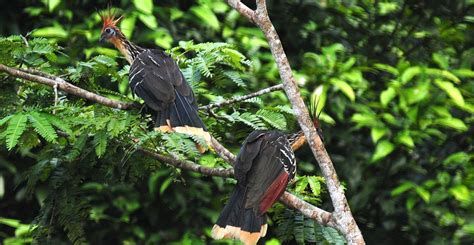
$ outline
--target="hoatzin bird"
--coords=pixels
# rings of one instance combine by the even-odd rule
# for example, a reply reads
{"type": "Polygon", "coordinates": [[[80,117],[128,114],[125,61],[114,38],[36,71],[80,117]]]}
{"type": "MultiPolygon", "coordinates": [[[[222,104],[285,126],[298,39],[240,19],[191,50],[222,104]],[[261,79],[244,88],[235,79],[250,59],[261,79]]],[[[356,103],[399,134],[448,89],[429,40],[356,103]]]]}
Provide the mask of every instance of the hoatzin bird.
{"type": "MultiPolygon", "coordinates": [[[[228,202],[224,208],[212,230],[211,235],[214,239],[230,238],[239,239],[246,245],[256,244],[260,238],[266,235],[267,228],[265,212],[278,200],[285,190],[289,181],[293,179],[296,173],[296,164],[294,151],[302,146],[306,141],[305,137],[302,131],[292,134],[284,134],[278,131],[254,131],[246,139],[236,160],[234,167],[234,175],[237,180],[237,184],[228,202]]],[[[313,121],[319,136],[323,141],[322,131],[320,127],[318,118],[316,116],[313,121]]]]}
{"type": "Polygon", "coordinates": [[[126,39],[124,35],[117,26],[123,16],[117,18],[114,12],[110,9],[101,13],[101,17],[103,24],[100,39],[109,41],[122,53],[130,64],[129,79],[129,85],[132,92],[144,100],[146,106],[152,110],[156,116],[154,119],[155,125],[159,131],[168,132],[173,131],[203,136],[209,143],[210,135],[206,132],[206,127],[198,115],[196,99],[190,86],[185,79],[176,62],[167,54],[164,51],[156,49],[147,49],[139,46],[126,39]]]}

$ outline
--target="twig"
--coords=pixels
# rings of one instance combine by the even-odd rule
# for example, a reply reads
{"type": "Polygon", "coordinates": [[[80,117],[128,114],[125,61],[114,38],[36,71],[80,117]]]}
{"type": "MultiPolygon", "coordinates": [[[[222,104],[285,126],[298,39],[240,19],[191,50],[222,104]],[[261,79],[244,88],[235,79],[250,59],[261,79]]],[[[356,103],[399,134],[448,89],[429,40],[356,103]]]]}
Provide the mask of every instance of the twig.
{"type": "Polygon", "coordinates": [[[57,85],[58,89],[77,96],[111,107],[125,110],[138,107],[133,103],[127,103],[109,99],[107,98],[93,93],[78,87],[67,82],[62,78],[56,77],[53,80],[51,74],[49,77],[31,74],[21,69],[13,68],[0,64],[0,71],[6,72],[12,76],[47,85],[53,87],[57,85]]]}
{"type": "Polygon", "coordinates": [[[242,101],[268,93],[278,90],[282,90],[283,89],[283,85],[282,84],[278,84],[258,91],[256,92],[241,96],[239,96],[235,98],[220,102],[207,105],[199,107],[199,110],[208,110],[216,107],[220,107],[226,105],[242,101]]]}
{"type": "Polygon", "coordinates": [[[213,176],[228,177],[232,177],[234,173],[233,169],[231,168],[226,169],[222,168],[212,168],[199,165],[190,161],[186,161],[162,155],[142,148],[138,148],[137,150],[143,152],[144,154],[152,157],[168,164],[169,165],[182,169],[201,173],[205,175],[213,176]]]}
{"type": "Polygon", "coordinates": [[[292,106],[295,115],[309,143],[311,149],[320,166],[322,173],[325,178],[329,193],[335,210],[333,213],[336,224],[336,229],[342,232],[349,244],[365,244],[363,237],[354,219],[333,165],[329,156],[311,121],[308,111],[301,96],[296,82],[293,76],[292,71],[278,35],[268,15],[265,0],[257,0],[257,8],[253,14],[250,14],[248,10],[242,7],[243,4],[236,0],[228,0],[229,5],[233,7],[243,15],[256,24],[264,34],[268,42],[272,54],[278,67],[281,78],[283,82],[283,87],[292,106]]]}

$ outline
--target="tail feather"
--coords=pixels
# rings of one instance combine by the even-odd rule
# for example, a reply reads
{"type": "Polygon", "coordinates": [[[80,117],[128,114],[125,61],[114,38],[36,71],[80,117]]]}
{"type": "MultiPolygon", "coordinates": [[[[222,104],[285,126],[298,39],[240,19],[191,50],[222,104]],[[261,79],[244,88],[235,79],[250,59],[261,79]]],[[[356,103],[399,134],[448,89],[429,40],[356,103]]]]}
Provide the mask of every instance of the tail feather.
{"type": "Polygon", "coordinates": [[[211,235],[214,239],[220,239],[227,238],[240,239],[244,244],[249,245],[256,244],[260,237],[266,236],[267,227],[265,215],[257,215],[252,208],[245,209],[244,204],[245,191],[237,186],[228,202],[224,208],[212,230],[211,235]]]}
{"type": "Polygon", "coordinates": [[[188,126],[190,127],[201,128],[207,131],[207,130],[203,122],[199,116],[196,106],[188,101],[186,97],[182,96],[179,92],[175,91],[176,95],[175,100],[171,103],[164,105],[162,111],[158,112],[156,120],[156,127],[167,125],[167,120],[169,120],[171,127],[188,126]]]}

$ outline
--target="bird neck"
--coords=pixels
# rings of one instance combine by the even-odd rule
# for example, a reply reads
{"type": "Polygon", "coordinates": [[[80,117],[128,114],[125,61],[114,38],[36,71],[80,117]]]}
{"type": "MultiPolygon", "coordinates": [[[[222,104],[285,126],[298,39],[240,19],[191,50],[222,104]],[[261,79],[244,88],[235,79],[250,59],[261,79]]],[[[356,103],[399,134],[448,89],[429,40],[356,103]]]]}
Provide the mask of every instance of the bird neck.
{"type": "Polygon", "coordinates": [[[131,64],[132,64],[134,60],[144,49],[128,40],[120,31],[118,35],[110,40],[114,45],[125,57],[127,61],[131,64]]]}
{"type": "Polygon", "coordinates": [[[303,131],[299,131],[299,132],[287,135],[288,139],[288,140],[291,145],[291,146],[294,151],[298,149],[304,145],[306,143],[306,139],[304,134],[303,131]]]}

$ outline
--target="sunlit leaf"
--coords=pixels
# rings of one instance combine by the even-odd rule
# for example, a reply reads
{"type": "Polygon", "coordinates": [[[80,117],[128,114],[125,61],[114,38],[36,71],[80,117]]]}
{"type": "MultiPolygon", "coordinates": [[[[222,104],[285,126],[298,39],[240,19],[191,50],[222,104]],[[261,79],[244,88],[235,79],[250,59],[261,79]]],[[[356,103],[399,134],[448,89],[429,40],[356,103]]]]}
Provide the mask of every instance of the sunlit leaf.
{"type": "Polygon", "coordinates": [[[380,139],[390,131],[387,128],[383,127],[374,127],[372,128],[371,129],[371,137],[374,143],[377,143],[379,139],[380,139]]]}
{"type": "Polygon", "coordinates": [[[467,131],[468,128],[466,124],[461,120],[457,118],[441,118],[435,120],[434,123],[447,127],[449,127],[455,129],[459,131],[467,131]]]}
{"type": "Polygon", "coordinates": [[[151,0],[132,0],[133,3],[136,8],[142,12],[148,15],[152,14],[153,10],[153,1],[151,0]]]}
{"type": "Polygon", "coordinates": [[[346,82],[336,78],[334,78],[330,80],[330,82],[340,89],[351,101],[354,101],[355,99],[355,94],[351,86],[346,82]]]}
{"type": "Polygon", "coordinates": [[[374,153],[372,156],[371,162],[375,162],[384,158],[392,152],[395,148],[395,147],[392,143],[387,140],[382,140],[384,141],[380,141],[376,146],[376,148],[374,153]]]}
{"type": "Polygon", "coordinates": [[[435,82],[435,84],[448,94],[450,97],[454,102],[456,104],[460,106],[464,106],[465,102],[464,103],[464,98],[461,93],[461,91],[457,88],[450,82],[440,80],[436,79],[435,82]]]}
{"type": "Polygon", "coordinates": [[[395,89],[391,87],[389,87],[380,94],[380,99],[381,103],[385,108],[388,104],[388,103],[396,97],[396,93],[397,94],[395,89]]]}

